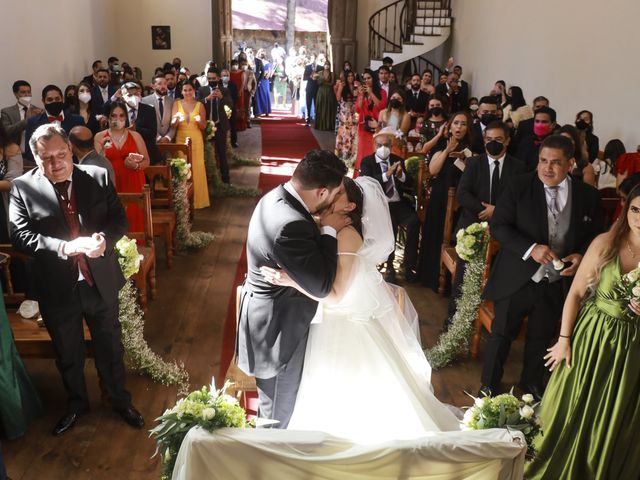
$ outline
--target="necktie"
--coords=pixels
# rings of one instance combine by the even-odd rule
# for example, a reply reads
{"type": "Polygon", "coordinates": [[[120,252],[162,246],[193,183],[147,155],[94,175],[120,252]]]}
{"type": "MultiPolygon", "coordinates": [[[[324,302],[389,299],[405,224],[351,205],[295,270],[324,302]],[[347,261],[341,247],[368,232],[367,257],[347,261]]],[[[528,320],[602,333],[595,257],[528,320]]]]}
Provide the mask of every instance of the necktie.
{"type": "Polygon", "coordinates": [[[548,207],[555,220],[559,212],[557,200],[559,186],[552,186],[546,188],[549,193],[548,207]]]}
{"type": "MultiPolygon", "coordinates": [[[[75,208],[75,199],[73,193],[69,194],[70,181],[66,180],[65,181],[56,183],[54,185],[63,214],[71,233],[71,239],[77,239],[80,235],[80,226],[78,214],[75,208]]],[[[93,287],[94,281],[88,264],[87,257],[83,254],[71,257],[75,271],[79,269],[87,284],[93,287]]]]}
{"type": "Polygon", "coordinates": [[[162,120],[164,115],[164,111],[163,98],[161,97],[159,97],[158,102],[160,117],[161,121],[162,120]]]}
{"type": "Polygon", "coordinates": [[[415,92],[414,94],[414,98],[417,99],[418,99],[419,92],[415,92]]]}
{"type": "Polygon", "coordinates": [[[491,183],[490,200],[490,204],[495,206],[497,200],[499,187],[500,171],[500,163],[497,159],[494,162],[494,169],[492,174],[491,183]]]}
{"type": "Polygon", "coordinates": [[[101,88],[101,93],[103,101],[104,102],[106,102],[108,99],[108,92],[107,88],[101,88]]]}
{"type": "Polygon", "coordinates": [[[54,116],[49,115],[48,118],[48,122],[51,123],[55,121],[61,122],[63,121],[63,117],[62,115],[54,116]]]}
{"type": "MultiPolygon", "coordinates": [[[[25,132],[23,131],[22,130],[20,144],[21,152],[24,153],[25,151],[25,132]]],[[[23,105],[22,109],[24,114],[23,119],[24,119],[28,118],[26,116],[28,110],[26,106],[25,108],[23,105]]]]}
{"type": "MultiPolygon", "coordinates": [[[[394,186],[393,179],[389,177],[388,177],[387,181],[383,184],[384,190],[385,193],[388,198],[392,198],[394,193],[394,186]]],[[[383,160],[380,164],[383,174],[387,172],[389,168],[389,165],[388,160],[383,160]]]]}
{"type": "Polygon", "coordinates": [[[131,109],[130,114],[130,125],[134,125],[136,120],[136,116],[137,110],[135,109],[131,109]]]}

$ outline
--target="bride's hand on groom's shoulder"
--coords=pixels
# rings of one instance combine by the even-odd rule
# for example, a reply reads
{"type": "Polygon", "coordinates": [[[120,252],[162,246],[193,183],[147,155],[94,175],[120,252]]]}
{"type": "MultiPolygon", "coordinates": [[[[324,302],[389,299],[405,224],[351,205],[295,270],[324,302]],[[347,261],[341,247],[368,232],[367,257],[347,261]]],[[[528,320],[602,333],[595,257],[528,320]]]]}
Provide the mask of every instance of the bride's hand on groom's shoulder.
{"type": "Polygon", "coordinates": [[[271,268],[272,267],[262,266],[260,269],[261,274],[267,282],[275,285],[291,287],[296,287],[295,283],[284,270],[271,268]]]}
{"type": "Polygon", "coordinates": [[[352,221],[350,217],[348,216],[346,211],[336,211],[332,208],[322,213],[319,218],[321,226],[329,226],[333,228],[338,232],[347,226],[351,225],[352,221]]]}

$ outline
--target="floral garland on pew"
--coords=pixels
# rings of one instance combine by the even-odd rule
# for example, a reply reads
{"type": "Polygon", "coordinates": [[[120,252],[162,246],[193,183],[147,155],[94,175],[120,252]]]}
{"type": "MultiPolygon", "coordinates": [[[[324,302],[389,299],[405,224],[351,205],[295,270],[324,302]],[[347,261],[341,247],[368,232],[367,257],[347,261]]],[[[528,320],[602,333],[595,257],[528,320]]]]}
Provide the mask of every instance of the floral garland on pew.
{"type": "Polygon", "coordinates": [[[192,392],[185,398],[179,400],[174,407],[165,411],[156,421],[158,425],[150,431],[150,436],[155,438],[157,445],[156,451],[154,455],[160,453],[162,463],[161,480],[169,480],[172,476],[178,452],[185,437],[191,428],[198,426],[210,432],[225,427],[239,428],[254,427],[253,423],[246,423],[246,412],[239,404],[237,399],[225,393],[227,389],[231,386],[231,382],[226,382],[222,389],[216,390],[212,380],[212,385],[192,392]]]}
{"type": "Polygon", "coordinates": [[[214,235],[208,232],[196,231],[191,230],[192,227],[190,219],[190,207],[187,192],[187,181],[191,175],[191,171],[190,166],[184,158],[174,158],[170,163],[172,171],[173,193],[173,199],[176,216],[176,232],[177,248],[180,250],[191,248],[198,249],[206,247],[215,239],[214,235]]]}
{"type": "Polygon", "coordinates": [[[124,236],[117,242],[115,247],[122,272],[126,280],[125,284],[119,292],[119,319],[122,330],[122,340],[128,364],[139,373],[148,375],[155,381],[167,386],[176,385],[179,394],[185,394],[189,387],[189,375],[186,371],[182,362],[178,363],[165,361],[151,349],[144,338],[144,317],[137,300],[137,293],[133,281],[129,278],[138,272],[143,257],[138,253],[136,241],[124,236]]]}
{"type": "Polygon", "coordinates": [[[460,294],[456,301],[457,308],[448,331],[442,334],[434,347],[424,351],[433,369],[439,369],[451,363],[461,351],[468,349],[469,339],[474,331],[474,326],[481,300],[481,289],[482,277],[485,267],[485,259],[489,238],[487,222],[473,224],[464,229],[458,231],[456,237],[456,251],[460,258],[467,262],[460,294]]]}

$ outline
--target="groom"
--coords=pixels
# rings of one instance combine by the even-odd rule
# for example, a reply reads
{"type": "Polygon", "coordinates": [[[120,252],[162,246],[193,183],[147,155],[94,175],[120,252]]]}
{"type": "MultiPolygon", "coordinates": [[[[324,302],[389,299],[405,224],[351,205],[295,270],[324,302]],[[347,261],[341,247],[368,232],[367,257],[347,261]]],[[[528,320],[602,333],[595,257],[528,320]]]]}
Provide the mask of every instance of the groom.
{"type": "Polygon", "coordinates": [[[280,421],[278,428],[286,428],[293,411],[300,380],[310,323],[319,303],[292,288],[274,285],[266,282],[259,271],[262,266],[282,269],[299,285],[314,297],[323,298],[330,293],[335,278],[337,265],[337,232],[349,224],[351,220],[342,212],[333,212],[333,202],[343,190],[343,178],[347,171],[346,165],[330,151],[314,150],[307,153],[295,170],[290,181],[267,193],[259,202],[250,221],[247,242],[248,275],[242,289],[239,324],[236,345],[236,355],[239,368],[247,374],[255,376],[260,402],[259,417],[280,421]],[[320,215],[320,228],[316,223],[312,215],[320,215]]]}

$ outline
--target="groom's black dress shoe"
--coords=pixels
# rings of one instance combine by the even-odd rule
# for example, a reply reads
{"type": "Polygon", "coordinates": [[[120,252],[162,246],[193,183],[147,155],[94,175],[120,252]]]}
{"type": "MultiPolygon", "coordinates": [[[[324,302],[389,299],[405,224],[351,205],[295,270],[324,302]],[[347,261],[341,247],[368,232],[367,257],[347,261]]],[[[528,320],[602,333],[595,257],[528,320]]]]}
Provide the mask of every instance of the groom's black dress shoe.
{"type": "Polygon", "coordinates": [[[141,414],[131,405],[130,405],[122,409],[114,409],[114,411],[120,415],[126,423],[130,425],[135,428],[142,428],[144,425],[144,420],[141,414]]]}
{"type": "Polygon", "coordinates": [[[477,396],[479,398],[490,397],[493,395],[492,390],[490,387],[483,385],[479,390],[477,396]]]}
{"type": "Polygon", "coordinates": [[[59,436],[66,432],[74,426],[79,416],[79,413],[68,413],[63,416],[57,423],[54,428],[52,432],[53,436],[59,436]]]}
{"type": "Polygon", "coordinates": [[[526,385],[520,384],[519,387],[523,392],[524,393],[529,393],[534,396],[534,401],[539,403],[542,399],[544,391],[542,388],[535,385],[526,385]]]}

